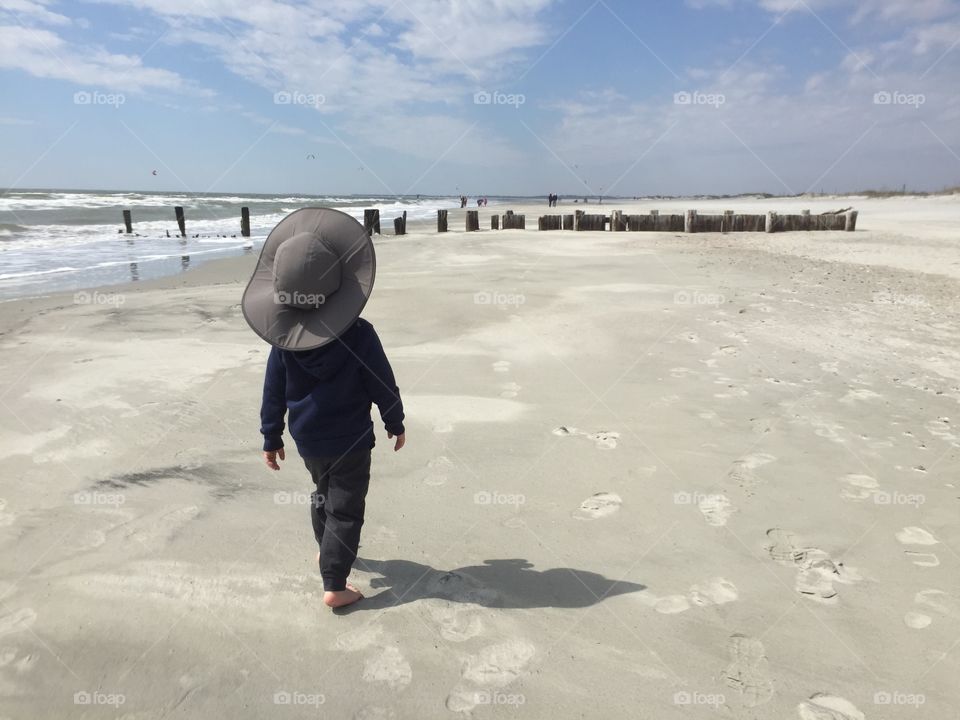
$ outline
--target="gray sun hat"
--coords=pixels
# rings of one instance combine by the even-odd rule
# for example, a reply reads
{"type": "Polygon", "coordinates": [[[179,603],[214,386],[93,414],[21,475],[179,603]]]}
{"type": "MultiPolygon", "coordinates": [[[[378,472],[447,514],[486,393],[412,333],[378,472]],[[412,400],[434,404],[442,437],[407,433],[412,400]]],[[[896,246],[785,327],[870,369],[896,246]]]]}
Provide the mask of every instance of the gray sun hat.
{"type": "Polygon", "coordinates": [[[266,239],[255,270],[244,292],[241,305],[245,319],[257,335],[273,346],[294,351],[318,348],[333,341],[356,321],[370,296],[374,284],[376,264],[373,242],[363,226],[350,216],[340,211],[327,208],[303,208],[292,213],[279,222],[266,239]]]}

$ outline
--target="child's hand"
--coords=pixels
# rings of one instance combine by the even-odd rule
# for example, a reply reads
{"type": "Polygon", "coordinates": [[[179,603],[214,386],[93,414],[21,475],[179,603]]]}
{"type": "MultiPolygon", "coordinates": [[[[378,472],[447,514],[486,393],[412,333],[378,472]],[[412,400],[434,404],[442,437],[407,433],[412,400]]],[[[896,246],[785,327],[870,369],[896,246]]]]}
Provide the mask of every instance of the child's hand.
{"type": "Polygon", "coordinates": [[[283,447],[276,451],[264,451],[263,454],[266,465],[273,470],[279,470],[280,466],[277,462],[277,457],[281,460],[285,460],[285,452],[283,447]]]}
{"type": "MultiPolygon", "coordinates": [[[[404,446],[405,442],[405,433],[404,433],[397,436],[394,448],[395,452],[400,450],[404,446]]],[[[388,439],[394,438],[394,435],[388,432],[388,439]]]]}

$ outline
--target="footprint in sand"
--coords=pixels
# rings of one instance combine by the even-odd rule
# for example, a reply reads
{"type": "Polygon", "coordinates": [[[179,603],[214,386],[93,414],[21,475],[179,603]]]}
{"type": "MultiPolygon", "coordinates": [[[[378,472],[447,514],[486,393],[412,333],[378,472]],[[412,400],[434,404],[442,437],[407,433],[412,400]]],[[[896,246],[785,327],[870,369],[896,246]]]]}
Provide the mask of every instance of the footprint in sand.
{"type": "Polygon", "coordinates": [[[860,711],[849,701],[841,697],[818,693],[801,703],[797,707],[798,714],[801,720],[865,720],[865,715],[860,711]]]}
{"type": "Polygon", "coordinates": [[[445,456],[439,456],[427,463],[428,473],[424,479],[423,483],[430,486],[439,486],[443,485],[447,482],[449,473],[454,466],[453,462],[445,456]]]}
{"type": "Polygon", "coordinates": [[[752,489],[763,481],[754,472],[759,468],[773,462],[777,459],[774,455],[763,453],[758,453],[745,456],[734,462],[726,477],[730,481],[734,482],[748,494],[752,494],[752,489]]]}
{"type": "Polygon", "coordinates": [[[492,368],[495,372],[502,373],[506,373],[510,371],[511,363],[505,360],[500,360],[492,363],[492,368]]]}
{"type": "Polygon", "coordinates": [[[714,577],[691,587],[689,593],[685,595],[676,594],[659,597],[647,590],[639,594],[640,600],[660,614],[676,614],[684,612],[694,606],[722,605],[737,600],[739,596],[736,588],[733,583],[721,577],[714,577]]]}
{"type": "Polygon", "coordinates": [[[732,504],[728,497],[722,494],[712,494],[704,497],[698,502],[698,508],[703,515],[708,524],[715,527],[721,527],[725,525],[731,515],[734,511],[732,504]]]}
{"type": "Polygon", "coordinates": [[[907,627],[914,629],[923,629],[929,626],[932,621],[931,617],[922,613],[914,611],[908,611],[904,617],[904,622],[907,627]]]}
{"type": "Polygon", "coordinates": [[[599,492],[583,501],[573,516],[579,519],[596,519],[609,516],[619,511],[622,504],[622,500],[620,496],[614,493],[606,492],[599,492]]]}
{"type": "Polygon", "coordinates": [[[552,434],[561,437],[574,436],[579,435],[594,441],[599,449],[615,449],[620,435],[618,432],[608,431],[603,430],[593,433],[588,433],[569,426],[559,426],[552,431],[552,434]]]}
{"type": "Polygon", "coordinates": [[[772,698],[774,691],[772,682],[769,675],[768,664],[764,646],[760,640],[737,633],[731,636],[728,643],[730,662],[724,672],[725,683],[739,692],[744,706],[754,707],[764,704],[772,698]]]}
{"type": "Polygon", "coordinates": [[[521,638],[486,647],[475,655],[467,657],[462,665],[460,681],[447,697],[446,706],[449,710],[456,712],[468,712],[478,705],[488,703],[491,693],[506,687],[524,675],[524,670],[536,654],[535,646],[521,638]]]}
{"type": "Polygon", "coordinates": [[[834,583],[851,584],[859,580],[860,576],[856,571],[833,559],[825,552],[820,549],[800,546],[792,533],[778,528],[773,528],[767,531],[768,542],[767,551],[771,558],[782,564],[796,567],[795,589],[801,594],[815,601],[827,604],[835,604],[839,598],[834,583]]]}
{"type": "Polygon", "coordinates": [[[514,382],[510,382],[502,385],[499,397],[508,399],[517,397],[521,389],[522,389],[520,385],[514,382]]]}
{"type": "MultiPolygon", "coordinates": [[[[947,592],[936,589],[928,589],[919,592],[915,595],[914,602],[926,610],[932,610],[943,615],[949,615],[956,614],[955,606],[947,592]]],[[[904,617],[904,623],[909,627],[915,629],[923,629],[929,626],[933,621],[932,617],[925,613],[914,610],[906,613],[904,617]]]]}
{"type": "Polygon", "coordinates": [[[933,553],[924,553],[908,550],[903,552],[913,563],[915,565],[923,567],[936,567],[941,564],[937,555],[933,553]]]}
{"type": "Polygon", "coordinates": [[[901,543],[907,545],[930,545],[939,544],[939,541],[929,532],[925,529],[913,526],[908,526],[895,534],[897,540],[901,543]]]}
{"type": "Polygon", "coordinates": [[[382,649],[376,656],[367,659],[362,676],[365,681],[373,683],[383,683],[395,690],[405,688],[412,680],[412,671],[409,663],[396,646],[389,646],[382,649]]]}
{"type": "Polygon", "coordinates": [[[842,498],[858,501],[867,499],[874,495],[879,485],[878,481],[871,476],[860,474],[849,474],[838,479],[846,486],[842,489],[840,494],[842,498]]]}
{"type": "Polygon", "coordinates": [[[464,642],[483,633],[483,624],[480,616],[475,609],[458,602],[453,602],[442,599],[431,598],[424,601],[426,610],[432,620],[438,627],[441,637],[452,642],[464,642]]]}

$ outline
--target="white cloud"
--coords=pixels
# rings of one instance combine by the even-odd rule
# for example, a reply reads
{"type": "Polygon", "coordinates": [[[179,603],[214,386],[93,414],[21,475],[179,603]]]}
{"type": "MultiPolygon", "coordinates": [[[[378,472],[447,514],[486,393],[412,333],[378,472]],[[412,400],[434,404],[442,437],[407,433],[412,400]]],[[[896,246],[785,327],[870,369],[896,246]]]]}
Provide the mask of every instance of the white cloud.
{"type": "Polygon", "coordinates": [[[111,53],[99,47],[82,47],[69,43],[49,30],[0,25],[0,68],[19,69],[37,77],[64,80],[91,87],[107,88],[123,92],[137,92],[149,89],[184,90],[187,86],[179,75],[168,70],[144,66],[138,57],[111,53]]]}
{"type": "Polygon", "coordinates": [[[25,25],[32,22],[54,25],[67,25],[71,22],[69,18],[61,14],[50,11],[46,8],[50,3],[46,0],[4,0],[2,9],[18,22],[25,25]]]}

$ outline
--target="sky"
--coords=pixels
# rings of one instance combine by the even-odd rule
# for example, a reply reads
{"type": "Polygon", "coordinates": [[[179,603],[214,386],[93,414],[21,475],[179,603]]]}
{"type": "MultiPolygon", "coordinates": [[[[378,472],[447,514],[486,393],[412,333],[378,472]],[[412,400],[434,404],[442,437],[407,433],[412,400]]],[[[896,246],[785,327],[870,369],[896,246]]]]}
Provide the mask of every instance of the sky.
{"type": "Polygon", "coordinates": [[[960,0],[311,0],[0,0],[0,187],[327,194],[610,195],[626,196],[857,191],[867,189],[937,190],[960,183],[960,0]]]}

